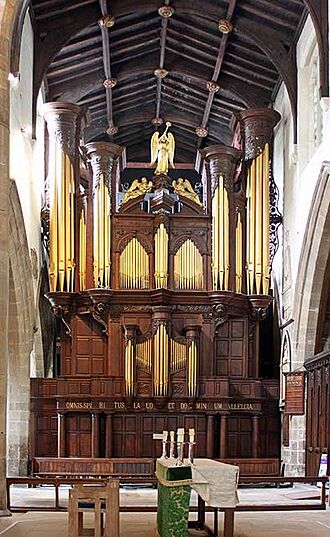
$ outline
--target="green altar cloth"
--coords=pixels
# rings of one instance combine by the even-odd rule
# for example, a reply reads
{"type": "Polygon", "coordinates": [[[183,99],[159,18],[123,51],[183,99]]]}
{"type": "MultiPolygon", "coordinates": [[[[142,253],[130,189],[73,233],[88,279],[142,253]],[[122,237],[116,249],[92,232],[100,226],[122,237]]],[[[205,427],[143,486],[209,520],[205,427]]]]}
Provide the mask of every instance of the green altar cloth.
{"type": "Polygon", "coordinates": [[[156,472],[158,483],[157,529],[159,537],[188,537],[188,525],[189,509],[191,490],[191,466],[176,467],[174,459],[159,459],[156,463],[156,472]]]}

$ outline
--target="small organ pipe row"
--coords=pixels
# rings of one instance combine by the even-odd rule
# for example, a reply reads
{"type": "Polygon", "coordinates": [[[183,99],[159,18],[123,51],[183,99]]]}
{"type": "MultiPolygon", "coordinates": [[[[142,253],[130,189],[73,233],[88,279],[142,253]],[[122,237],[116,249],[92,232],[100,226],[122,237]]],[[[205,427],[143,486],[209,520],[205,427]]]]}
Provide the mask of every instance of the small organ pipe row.
{"type": "Polygon", "coordinates": [[[203,289],[203,260],[201,254],[193,242],[189,239],[187,239],[178,250],[174,257],[174,283],[175,289],[203,289]]]}
{"type": "Polygon", "coordinates": [[[187,343],[182,343],[170,337],[167,326],[165,322],[160,322],[157,327],[154,335],[148,339],[141,342],[134,343],[134,334],[127,336],[129,330],[126,328],[125,365],[125,379],[126,395],[130,396],[134,395],[135,371],[136,366],[145,372],[151,374],[153,379],[153,395],[163,397],[169,395],[169,385],[170,375],[180,370],[187,369],[187,395],[194,398],[197,394],[198,370],[198,347],[196,339],[187,340],[187,343]]]}

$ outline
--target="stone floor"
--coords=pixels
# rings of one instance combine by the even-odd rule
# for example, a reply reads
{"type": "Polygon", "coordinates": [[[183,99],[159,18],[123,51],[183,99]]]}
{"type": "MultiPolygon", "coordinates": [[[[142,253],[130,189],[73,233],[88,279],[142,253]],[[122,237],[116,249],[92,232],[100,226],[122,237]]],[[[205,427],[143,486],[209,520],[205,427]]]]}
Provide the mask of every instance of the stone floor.
{"type": "MultiPolygon", "coordinates": [[[[330,508],[325,511],[266,512],[235,513],[235,537],[330,537],[330,508]]],[[[10,517],[0,518],[0,537],[64,537],[68,536],[67,527],[67,513],[41,512],[28,512],[24,513],[15,513],[10,517]]],[[[314,487],[303,485],[298,485],[294,488],[282,489],[239,489],[240,504],[285,503],[291,502],[298,503],[304,503],[317,495],[319,491],[314,487]]],[[[155,537],[156,527],[156,513],[140,513],[122,513],[120,517],[121,537],[155,537]]],[[[11,495],[13,505],[52,505],[53,489],[44,487],[32,489],[13,487],[11,495]]],[[[152,489],[139,489],[137,490],[121,490],[120,497],[120,505],[156,505],[156,491],[152,489]]],[[[66,505],[68,490],[61,490],[61,504],[66,505]]],[[[89,513],[86,517],[86,525],[92,527],[93,518],[89,513]]],[[[211,523],[212,515],[208,513],[207,520],[211,523]]],[[[192,496],[192,503],[196,503],[196,497],[192,496]]],[[[191,519],[196,516],[192,512],[191,519]]],[[[222,515],[220,513],[220,525],[222,515]]]]}

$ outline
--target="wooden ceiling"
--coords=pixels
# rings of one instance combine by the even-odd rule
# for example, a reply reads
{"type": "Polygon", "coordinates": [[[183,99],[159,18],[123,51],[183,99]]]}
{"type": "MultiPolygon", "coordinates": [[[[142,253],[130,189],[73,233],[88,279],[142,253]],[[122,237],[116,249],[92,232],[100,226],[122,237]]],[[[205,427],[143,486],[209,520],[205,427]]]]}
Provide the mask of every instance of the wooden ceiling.
{"type": "Polygon", "coordinates": [[[176,139],[176,161],[194,163],[197,148],[216,143],[230,144],[232,135],[230,124],[232,113],[246,108],[269,106],[280,81],[285,80],[294,113],[296,105],[296,74],[294,48],[300,25],[306,14],[303,0],[161,0],[157,1],[99,0],[32,0],[32,13],[39,38],[36,55],[36,85],[45,76],[47,88],[47,100],[71,101],[89,108],[91,121],[85,136],[86,141],[105,139],[126,146],[128,161],[148,161],[150,137],[155,128],[151,121],[157,117],[173,123],[172,131],[176,139]],[[217,26],[222,18],[232,23],[232,31],[223,34],[217,26]],[[111,28],[101,27],[98,21],[108,15],[115,18],[111,28]],[[162,17],[157,10],[165,4],[174,10],[169,18],[162,17]],[[114,88],[104,88],[103,81],[110,78],[117,79],[114,88]],[[157,78],[154,72],[158,67],[169,72],[165,78],[157,78]],[[207,137],[197,137],[196,127],[207,128],[207,137]],[[113,137],[106,134],[109,124],[117,127],[118,131],[113,137]],[[215,92],[209,90],[207,85],[212,80],[220,88],[215,92]]]}

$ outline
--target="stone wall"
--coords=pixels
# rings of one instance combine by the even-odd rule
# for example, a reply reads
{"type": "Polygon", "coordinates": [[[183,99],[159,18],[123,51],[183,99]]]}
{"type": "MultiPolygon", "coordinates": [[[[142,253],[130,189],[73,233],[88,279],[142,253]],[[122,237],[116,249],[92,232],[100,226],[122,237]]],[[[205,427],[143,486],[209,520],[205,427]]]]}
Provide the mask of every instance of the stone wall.
{"type": "Polygon", "coordinates": [[[8,343],[8,313],[9,291],[9,207],[8,199],[9,193],[9,89],[8,84],[10,44],[13,25],[17,9],[20,3],[16,0],[1,0],[0,5],[0,119],[0,244],[0,331],[1,335],[0,342],[0,384],[0,514],[6,514],[6,424],[7,390],[7,369],[8,343]]]}
{"type": "MultiPolygon", "coordinates": [[[[318,51],[314,29],[309,16],[297,44],[298,88],[298,105],[297,144],[294,144],[292,115],[287,92],[282,84],[275,100],[275,108],[282,114],[282,120],[276,131],[274,145],[274,178],[280,190],[283,219],[280,248],[275,257],[273,268],[273,277],[278,293],[278,310],[280,323],[283,327],[282,334],[282,371],[303,369],[304,360],[314,353],[316,338],[318,310],[327,257],[329,253],[329,240],[326,240],[330,196],[327,189],[330,154],[330,129],[329,98],[319,99],[318,51]],[[289,345],[283,345],[284,340],[289,341],[289,345]]],[[[282,448],[282,458],[285,463],[287,475],[303,475],[305,468],[305,449],[306,425],[305,416],[291,416],[290,421],[290,445],[282,448]]]]}

